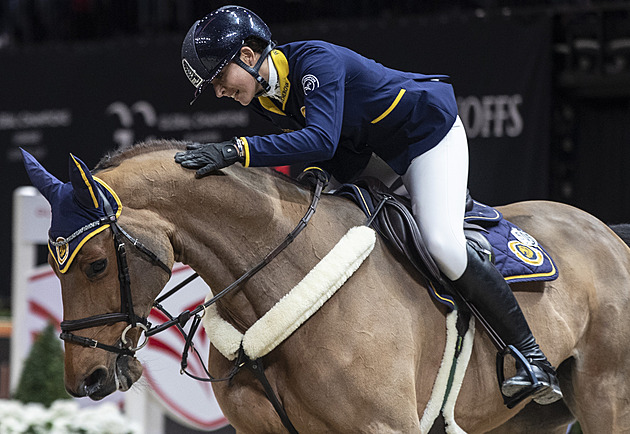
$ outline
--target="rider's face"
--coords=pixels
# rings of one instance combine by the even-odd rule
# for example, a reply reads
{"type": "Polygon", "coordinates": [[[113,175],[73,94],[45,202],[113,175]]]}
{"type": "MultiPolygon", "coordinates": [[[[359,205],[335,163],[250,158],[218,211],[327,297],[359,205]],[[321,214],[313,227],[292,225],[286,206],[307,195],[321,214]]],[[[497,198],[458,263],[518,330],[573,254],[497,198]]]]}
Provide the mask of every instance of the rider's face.
{"type": "MultiPolygon", "coordinates": [[[[234,62],[230,62],[223,69],[212,81],[216,96],[219,98],[224,97],[229,97],[237,101],[244,106],[247,106],[252,100],[260,89],[260,85],[256,81],[248,72],[234,62]]],[[[242,61],[250,66],[254,65],[260,55],[252,51],[245,46],[240,53],[242,61]]]]}

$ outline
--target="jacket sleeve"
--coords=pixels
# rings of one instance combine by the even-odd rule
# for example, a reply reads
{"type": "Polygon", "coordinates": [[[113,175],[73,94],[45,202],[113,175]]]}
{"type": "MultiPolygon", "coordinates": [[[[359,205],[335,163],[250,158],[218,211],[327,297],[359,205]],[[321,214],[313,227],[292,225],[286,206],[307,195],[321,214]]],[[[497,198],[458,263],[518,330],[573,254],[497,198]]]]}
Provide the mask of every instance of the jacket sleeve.
{"type": "Polygon", "coordinates": [[[299,163],[330,160],[335,153],[341,133],[343,119],[345,71],[336,53],[327,51],[320,47],[315,47],[303,52],[295,67],[290,92],[304,92],[305,128],[292,132],[274,135],[244,137],[247,143],[248,160],[249,166],[266,166],[289,165],[299,163]]]}

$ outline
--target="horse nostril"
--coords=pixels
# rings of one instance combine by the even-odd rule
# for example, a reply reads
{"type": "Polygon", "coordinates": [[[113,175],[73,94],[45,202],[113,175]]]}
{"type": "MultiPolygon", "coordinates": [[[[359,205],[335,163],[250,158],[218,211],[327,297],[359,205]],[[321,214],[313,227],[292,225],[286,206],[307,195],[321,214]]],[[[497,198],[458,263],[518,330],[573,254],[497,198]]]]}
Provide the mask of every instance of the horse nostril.
{"type": "Polygon", "coordinates": [[[83,386],[85,395],[90,396],[97,395],[102,388],[106,380],[107,376],[107,370],[103,367],[99,367],[94,370],[84,381],[83,386]]]}

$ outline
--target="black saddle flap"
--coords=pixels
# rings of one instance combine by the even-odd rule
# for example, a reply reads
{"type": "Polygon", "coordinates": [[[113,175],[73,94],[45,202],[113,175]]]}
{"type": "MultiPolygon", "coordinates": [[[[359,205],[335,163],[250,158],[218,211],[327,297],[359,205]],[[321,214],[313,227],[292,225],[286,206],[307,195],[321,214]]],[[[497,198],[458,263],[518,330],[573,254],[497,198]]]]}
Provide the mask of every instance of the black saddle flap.
{"type": "Polygon", "coordinates": [[[351,199],[361,208],[372,221],[372,226],[389,244],[392,249],[406,257],[423,276],[431,281],[443,283],[439,269],[430,255],[422,238],[420,231],[410,210],[411,204],[408,198],[397,195],[378,179],[370,177],[359,178],[354,184],[345,184],[336,190],[333,194],[351,199]]]}

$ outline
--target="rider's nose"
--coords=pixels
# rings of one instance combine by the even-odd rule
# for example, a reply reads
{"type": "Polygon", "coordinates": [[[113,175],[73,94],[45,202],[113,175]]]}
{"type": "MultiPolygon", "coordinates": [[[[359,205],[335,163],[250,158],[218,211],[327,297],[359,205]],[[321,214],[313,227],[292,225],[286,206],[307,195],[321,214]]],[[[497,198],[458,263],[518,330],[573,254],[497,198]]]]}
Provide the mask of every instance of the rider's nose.
{"type": "Polygon", "coordinates": [[[225,95],[225,89],[223,86],[217,85],[219,86],[214,86],[215,93],[217,98],[221,98],[222,97],[225,95]]]}

